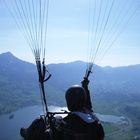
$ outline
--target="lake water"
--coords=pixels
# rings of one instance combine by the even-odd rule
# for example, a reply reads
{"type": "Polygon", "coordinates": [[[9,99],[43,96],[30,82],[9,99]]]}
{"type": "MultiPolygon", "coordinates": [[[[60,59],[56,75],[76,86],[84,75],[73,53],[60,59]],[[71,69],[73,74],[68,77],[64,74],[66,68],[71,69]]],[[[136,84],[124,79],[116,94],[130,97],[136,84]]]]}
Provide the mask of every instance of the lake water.
{"type": "MultiPolygon", "coordinates": [[[[3,115],[0,116],[0,140],[22,140],[22,139],[19,132],[21,127],[28,127],[34,119],[41,115],[42,113],[42,107],[40,106],[34,106],[30,107],[27,107],[19,110],[15,112],[9,114],[3,115]]],[[[124,119],[124,117],[121,117],[112,115],[105,115],[99,114],[97,113],[98,118],[102,121],[105,122],[115,123],[119,123],[122,122],[122,118],[124,119]]],[[[67,108],[66,107],[62,107],[50,106],[49,109],[50,111],[59,112],[62,110],[67,110],[67,108]]]]}

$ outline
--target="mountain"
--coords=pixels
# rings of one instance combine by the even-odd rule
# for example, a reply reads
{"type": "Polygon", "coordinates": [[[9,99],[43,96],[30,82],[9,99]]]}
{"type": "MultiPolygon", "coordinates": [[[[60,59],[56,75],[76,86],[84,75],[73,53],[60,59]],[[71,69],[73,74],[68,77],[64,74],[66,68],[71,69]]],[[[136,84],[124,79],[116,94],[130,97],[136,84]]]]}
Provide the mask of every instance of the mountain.
{"type": "MultiPolygon", "coordinates": [[[[93,67],[94,72],[90,75],[90,84],[91,88],[97,91],[97,89],[102,89],[122,92],[126,93],[133,93],[135,92],[140,93],[139,85],[140,81],[140,75],[139,73],[140,69],[140,65],[136,65],[121,67],[102,67],[95,65],[93,67]]],[[[54,64],[48,65],[49,69],[53,76],[52,77],[49,82],[52,85],[60,88],[65,89],[70,86],[74,84],[80,84],[84,76],[86,68],[86,63],[81,61],[76,61],[74,62],[62,64],[54,64]]]]}
{"type": "MultiPolygon", "coordinates": [[[[38,77],[35,65],[28,62],[23,61],[17,58],[9,52],[0,54],[0,113],[7,112],[26,106],[30,105],[39,104],[41,103],[40,98],[38,84],[38,77]]],[[[140,65],[137,65],[112,68],[114,67],[102,67],[96,65],[93,67],[94,71],[91,75],[90,80],[91,98],[93,98],[97,101],[101,100],[105,101],[110,99],[110,102],[113,98],[117,98],[121,101],[122,97],[126,96],[131,96],[131,98],[135,96],[140,93],[139,85],[140,81],[140,75],[139,73],[140,69],[140,65]]],[[[80,84],[84,76],[86,68],[86,63],[81,61],[77,61],[69,63],[51,64],[47,65],[47,68],[52,75],[49,81],[46,82],[46,89],[48,104],[65,105],[64,96],[65,90],[70,86],[74,84],[80,84]]]]}

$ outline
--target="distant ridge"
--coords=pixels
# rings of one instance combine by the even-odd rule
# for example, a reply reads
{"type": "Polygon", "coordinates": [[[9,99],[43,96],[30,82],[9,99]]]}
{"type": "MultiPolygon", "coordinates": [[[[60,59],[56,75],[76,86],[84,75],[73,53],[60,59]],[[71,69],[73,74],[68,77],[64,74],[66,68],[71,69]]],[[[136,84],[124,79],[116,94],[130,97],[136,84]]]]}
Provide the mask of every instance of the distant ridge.
{"type": "Polygon", "coordinates": [[[0,56],[0,61],[5,61],[3,62],[7,61],[8,62],[9,60],[9,64],[10,63],[14,62],[12,63],[18,62],[22,63],[21,62],[31,63],[20,59],[14,55],[10,52],[4,52],[6,53],[1,53],[0,56]]]}
{"type": "Polygon", "coordinates": [[[5,53],[1,53],[0,56],[0,57],[4,57],[7,56],[5,57],[11,56],[15,56],[10,52],[3,52],[5,53]]]}
{"type": "Polygon", "coordinates": [[[0,55],[0,60],[5,62],[6,61],[10,61],[8,60],[13,61],[17,59],[19,58],[17,58],[10,52],[6,52],[1,54],[0,55]]]}

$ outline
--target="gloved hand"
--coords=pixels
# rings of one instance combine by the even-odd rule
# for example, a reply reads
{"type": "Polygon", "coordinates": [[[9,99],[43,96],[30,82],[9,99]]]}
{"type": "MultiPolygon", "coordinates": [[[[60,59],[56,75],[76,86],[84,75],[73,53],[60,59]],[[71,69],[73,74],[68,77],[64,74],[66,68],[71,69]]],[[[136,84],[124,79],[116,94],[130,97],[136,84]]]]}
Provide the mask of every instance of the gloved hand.
{"type": "Polygon", "coordinates": [[[83,88],[88,89],[88,86],[89,82],[88,78],[83,77],[85,78],[84,79],[81,83],[83,88]]]}

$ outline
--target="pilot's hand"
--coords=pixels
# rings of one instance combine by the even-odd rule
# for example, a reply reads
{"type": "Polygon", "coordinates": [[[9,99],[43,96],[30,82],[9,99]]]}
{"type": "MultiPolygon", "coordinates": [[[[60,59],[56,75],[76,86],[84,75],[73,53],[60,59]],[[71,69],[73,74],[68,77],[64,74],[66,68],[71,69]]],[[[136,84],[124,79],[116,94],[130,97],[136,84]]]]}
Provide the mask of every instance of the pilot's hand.
{"type": "Polygon", "coordinates": [[[89,80],[87,78],[83,78],[85,79],[81,82],[83,88],[88,88],[89,80]]]}

